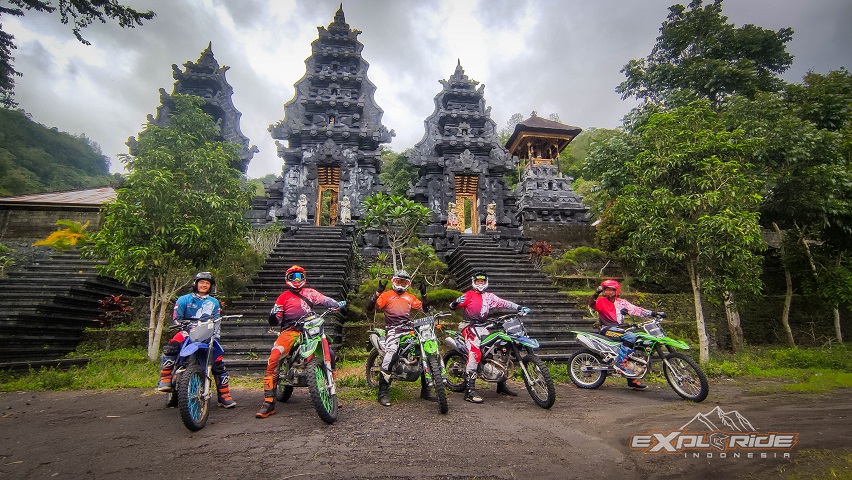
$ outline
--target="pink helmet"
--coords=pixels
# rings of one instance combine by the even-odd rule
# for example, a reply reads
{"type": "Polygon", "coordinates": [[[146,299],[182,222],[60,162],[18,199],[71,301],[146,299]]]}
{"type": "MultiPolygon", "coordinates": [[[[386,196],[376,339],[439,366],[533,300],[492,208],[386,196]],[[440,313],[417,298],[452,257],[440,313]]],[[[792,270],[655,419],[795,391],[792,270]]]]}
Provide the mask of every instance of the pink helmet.
{"type": "Polygon", "coordinates": [[[605,288],[611,288],[615,289],[616,293],[616,297],[620,295],[620,285],[618,281],[611,279],[607,279],[607,280],[602,281],[601,286],[605,288]]]}

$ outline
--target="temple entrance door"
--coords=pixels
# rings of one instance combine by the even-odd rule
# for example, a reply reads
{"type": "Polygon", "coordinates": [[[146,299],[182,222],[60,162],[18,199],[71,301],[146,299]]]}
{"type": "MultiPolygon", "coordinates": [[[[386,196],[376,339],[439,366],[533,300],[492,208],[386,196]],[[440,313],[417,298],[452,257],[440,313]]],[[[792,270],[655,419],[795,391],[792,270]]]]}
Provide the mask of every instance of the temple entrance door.
{"type": "Polygon", "coordinates": [[[456,207],[459,220],[459,230],[463,233],[479,233],[477,201],[478,176],[472,176],[456,175],[456,207]]]}
{"type": "Polygon", "coordinates": [[[338,219],[338,208],[340,169],[333,167],[318,167],[318,192],[317,205],[316,226],[330,226],[335,225],[338,219]]]}

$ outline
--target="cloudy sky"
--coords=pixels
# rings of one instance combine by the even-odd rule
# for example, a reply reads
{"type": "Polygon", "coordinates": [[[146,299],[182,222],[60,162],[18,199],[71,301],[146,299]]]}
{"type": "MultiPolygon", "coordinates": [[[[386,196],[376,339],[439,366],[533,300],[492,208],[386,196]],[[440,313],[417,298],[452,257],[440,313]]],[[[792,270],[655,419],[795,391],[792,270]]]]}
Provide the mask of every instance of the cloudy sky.
{"type": "MultiPolygon", "coordinates": [[[[363,56],[370,65],[368,76],[377,87],[375,99],[384,112],[383,124],[397,133],[389,147],[398,152],[415,145],[424,135],[423,121],[434,111],[433,97],[442,89],[437,80],[450,77],[459,59],[468,76],[485,84],[485,99],[498,128],[503,128],[512,114],[558,114],[562,122],[582,127],[614,128],[636,103],[622,100],[613,90],[624,78],[620,70],[631,59],[649,55],[672,0],[347,0],[342,4],[349,27],[362,30],[363,56]]],[[[241,130],[260,150],[249,165],[249,177],[281,173],[281,161],[266,127],[284,117],[283,105],[294,96],[293,84],[303,76],[311,42],[317,38],[316,27],[331,24],[340,0],[124,0],[125,4],[156,11],[158,17],[134,29],[123,29],[113,24],[93,24],[82,33],[93,45],[81,45],[56,15],[30,13],[21,18],[2,17],[3,29],[16,36],[15,68],[25,75],[17,79],[16,100],[37,122],[74,134],[83,133],[100,144],[104,153],[112,158],[112,171],[123,171],[116,155],[127,151],[124,141],[144,128],[146,116],[157,111],[160,87],[172,93],[172,65],[197,60],[210,41],[218,64],[231,66],[226,78],[234,88],[233,103],[242,114],[241,130]]],[[[784,78],[795,83],[810,69],[822,74],[842,66],[852,70],[852,3],[848,0],[724,0],[723,12],[735,26],[752,23],[768,29],[794,28],[794,36],[787,49],[796,59],[784,78]]]]}

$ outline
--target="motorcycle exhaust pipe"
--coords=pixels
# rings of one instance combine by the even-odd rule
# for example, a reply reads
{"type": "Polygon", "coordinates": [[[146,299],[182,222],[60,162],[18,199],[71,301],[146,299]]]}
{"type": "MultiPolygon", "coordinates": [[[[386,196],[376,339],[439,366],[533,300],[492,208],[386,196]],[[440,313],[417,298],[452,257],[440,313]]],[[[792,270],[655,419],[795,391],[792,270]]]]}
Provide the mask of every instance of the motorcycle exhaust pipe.
{"type": "Polygon", "coordinates": [[[464,351],[464,345],[459,345],[459,342],[453,337],[445,337],[444,341],[445,345],[452,349],[462,351],[464,351]]]}

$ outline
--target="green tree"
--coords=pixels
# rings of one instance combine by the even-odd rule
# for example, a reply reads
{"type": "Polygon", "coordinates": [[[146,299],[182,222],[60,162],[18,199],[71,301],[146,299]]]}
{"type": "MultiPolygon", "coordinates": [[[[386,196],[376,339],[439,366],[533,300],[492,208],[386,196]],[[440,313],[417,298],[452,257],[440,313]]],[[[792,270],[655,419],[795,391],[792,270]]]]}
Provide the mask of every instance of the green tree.
{"type": "Polygon", "coordinates": [[[396,195],[405,196],[409,187],[417,182],[418,178],[418,169],[409,163],[408,158],[413,152],[411,148],[401,153],[397,153],[392,150],[384,147],[381,152],[382,164],[381,172],[379,176],[383,183],[388,188],[390,195],[396,195]]]}
{"type": "MultiPolygon", "coordinates": [[[[761,258],[758,254],[763,247],[757,213],[760,202],[760,181],[747,164],[756,142],[746,138],[741,130],[728,131],[707,100],[702,100],[668,111],[656,111],[633,130],[628,142],[633,148],[597,149],[590,155],[589,170],[610,181],[608,188],[611,200],[603,213],[599,233],[602,244],[632,264],[642,278],[682,276],[688,279],[692,288],[700,349],[700,360],[705,363],[710,356],[702,303],[706,296],[722,297],[727,292],[756,292],[760,287],[759,275],[761,258]],[[620,157],[600,156],[606,152],[625,155],[620,157]],[[619,172],[623,177],[617,180],[613,172],[619,172]]],[[[735,343],[742,336],[736,325],[729,325],[735,343]]]]}
{"type": "Polygon", "coordinates": [[[776,32],[748,24],[736,29],[722,14],[722,0],[703,6],[703,0],[692,0],[687,7],[677,4],[669,7],[669,15],[663,23],[651,53],[644,59],[632,60],[621,70],[627,79],[615,89],[624,98],[633,97],[655,103],[665,102],[674,92],[687,91],[709,100],[713,109],[718,110],[729,95],[737,93],[749,97],[760,91],[778,91],[783,85],[783,81],[777,77],[791,66],[793,58],[786,50],[786,43],[792,40],[793,30],[784,27],[776,32]]]}
{"type": "Polygon", "coordinates": [[[428,222],[431,216],[429,209],[418,203],[403,196],[390,196],[379,193],[365,198],[363,202],[364,214],[363,218],[359,221],[359,225],[362,230],[375,229],[385,234],[391,253],[392,263],[394,271],[404,268],[404,263],[401,251],[415,235],[420,226],[428,222]]]}
{"type": "MultiPolygon", "coordinates": [[[[5,14],[22,17],[29,11],[48,13],[58,12],[60,19],[63,24],[73,23],[72,32],[78,41],[86,45],[91,45],[89,41],[82,37],[81,30],[91,24],[96,20],[105,23],[109,19],[116,20],[121,27],[133,28],[137,25],[142,25],[143,20],[149,20],[155,17],[155,13],[151,11],[141,12],[126,6],[122,5],[115,0],[60,0],[57,7],[53,6],[51,0],[10,0],[8,6],[0,5],[0,17],[5,14]]],[[[8,108],[13,108],[16,104],[13,99],[14,95],[15,77],[23,75],[14,69],[12,51],[17,48],[14,41],[14,36],[3,31],[0,23],[0,103],[8,108]]]]}
{"type": "Polygon", "coordinates": [[[240,172],[228,166],[240,156],[238,144],[218,141],[218,128],[212,118],[201,111],[202,99],[193,96],[175,95],[175,110],[165,128],[149,123],[139,136],[137,156],[124,155],[123,159],[128,173],[124,186],[117,191],[117,200],[104,206],[105,218],[101,229],[95,237],[92,252],[107,262],[102,271],[126,282],[147,281],[151,287],[148,356],[153,360],[157,358],[164,321],[169,312],[170,301],[185,284],[194,270],[214,268],[226,252],[243,251],[249,226],[242,215],[250,205],[251,193],[242,186],[240,172]]]}
{"type": "Polygon", "coordinates": [[[842,342],[838,304],[848,303],[852,297],[841,285],[845,284],[843,271],[851,255],[848,239],[852,231],[852,152],[852,77],[844,68],[825,75],[808,72],[801,84],[789,84],[782,93],[757,95],[754,100],[734,98],[724,112],[730,128],[736,126],[764,140],[756,157],[765,173],[767,189],[761,211],[764,226],[775,231],[779,238],[787,288],[782,320],[789,344],[794,343],[788,322],[793,286],[793,271],[812,296],[834,307],[836,338],[842,342]],[[804,263],[806,269],[799,268],[804,263]]]}

